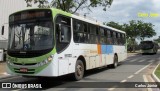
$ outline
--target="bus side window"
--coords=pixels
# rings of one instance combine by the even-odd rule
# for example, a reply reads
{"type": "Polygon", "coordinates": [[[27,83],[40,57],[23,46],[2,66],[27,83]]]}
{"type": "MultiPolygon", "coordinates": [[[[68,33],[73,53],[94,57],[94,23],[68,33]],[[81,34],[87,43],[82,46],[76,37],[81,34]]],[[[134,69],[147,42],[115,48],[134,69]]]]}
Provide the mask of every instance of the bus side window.
{"type": "Polygon", "coordinates": [[[111,31],[107,29],[107,42],[108,46],[110,44],[112,44],[111,35],[111,31]]]}
{"type": "Polygon", "coordinates": [[[90,38],[90,43],[93,44],[97,44],[98,42],[98,27],[95,25],[89,24],[89,30],[90,36],[89,34],[90,38]]]}
{"type": "Polygon", "coordinates": [[[106,40],[107,40],[105,36],[105,32],[104,28],[100,28],[100,44],[106,44],[106,40]]]}
{"type": "Polygon", "coordinates": [[[4,26],[2,26],[1,35],[4,35],[4,26]]]}
{"type": "Polygon", "coordinates": [[[117,42],[117,36],[116,32],[113,32],[113,42],[114,40],[113,44],[115,45],[119,44],[117,42]]]}
{"type": "Polygon", "coordinates": [[[126,35],[124,34],[122,34],[122,38],[123,44],[124,46],[126,42],[126,35]]]}
{"type": "Polygon", "coordinates": [[[121,38],[121,33],[117,33],[117,37],[118,45],[122,45],[121,38]]]}
{"type": "Polygon", "coordinates": [[[84,21],[76,20],[74,18],[73,22],[73,26],[74,38],[74,42],[79,43],[88,43],[88,39],[87,28],[87,23],[83,22],[84,21]]]}

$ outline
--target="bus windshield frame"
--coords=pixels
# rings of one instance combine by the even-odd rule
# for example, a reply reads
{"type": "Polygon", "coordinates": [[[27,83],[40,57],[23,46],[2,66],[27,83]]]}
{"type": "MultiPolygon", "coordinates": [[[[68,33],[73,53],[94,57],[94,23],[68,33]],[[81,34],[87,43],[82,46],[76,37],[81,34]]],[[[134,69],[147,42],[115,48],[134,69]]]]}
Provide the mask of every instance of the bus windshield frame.
{"type": "Polygon", "coordinates": [[[53,49],[54,47],[54,26],[53,21],[52,14],[51,10],[41,10],[37,9],[39,10],[29,10],[20,12],[13,14],[9,17],[9,38],[8,49],[8,53],[9,55],[17,57],[19,55],[23,53],[25,56],[34,53],[35,56],[39,56],[47,53],[53,49]],[[13,55],[16,54],[18,55],[13,55]]]}

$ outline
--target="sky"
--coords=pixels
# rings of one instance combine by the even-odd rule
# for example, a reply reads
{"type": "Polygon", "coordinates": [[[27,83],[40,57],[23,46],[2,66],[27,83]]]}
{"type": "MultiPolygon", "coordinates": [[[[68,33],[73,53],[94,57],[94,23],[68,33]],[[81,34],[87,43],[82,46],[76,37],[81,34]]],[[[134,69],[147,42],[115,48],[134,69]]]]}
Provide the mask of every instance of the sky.
{"type": "MultiPolygon", "coordinates": [[[[119,22],[120,24],[127,23],[131,20],[141,20],[145,22],[152,23],[154,26],[155,24],[154,28],[156,31],[157,35],[152,38],[146,38],[146,40],[152,40],[158,38],[158,36],[160,36],[160,5],[160,0],[113,0],[113,2],[110,8],[107,9],[107,11],[103,11],[103,9],[99,7],[95,8],[92,9],[92,12],[88,12],[91,14],[86,15],[93,18],[101,22],[111,22],[109,21],[119,22]],[[152,17],[141,17],[137,15],[140,14],[148,14],[148,15],[152,14],[152,17]]],[[[87,12],[84,10],[80,10],[78,12],[83,15],[85,11],[85,13],[87,12]]]]}
{"type": "MultiPolygon", "coordinates": [[[[148,40],[157,39],[160,34],[160,4],[160,0],[113,0],[113,2],[110,8],[107,9],[107,11],[102,11],[104,10],[100,7],[95,8],[91,9],[92,11],[93,12],[88,12],[90,13],[86,15],[89,17],[91,17],[97,20],[97,21],[104,22],[108,22],[112,21],[120,23],[120,24],[127,23],[131,20],[141,20],[145,22],[152,23],[154,26],[155,24],[154,28],[157,34],[157,35],[152,38],[146,38],[146,40],[148,40]],[[151,17],[141,17],[137,15],[139,14],[146,14],[150,15],[151,14],[155,14],[151,17]]],[[[77,13],[84,15],[84,13],[88,13],[86,10],[79,10],[77,13]]],[[[48,1],[53,1],[51,0],[50,0],[48,1]]]]}

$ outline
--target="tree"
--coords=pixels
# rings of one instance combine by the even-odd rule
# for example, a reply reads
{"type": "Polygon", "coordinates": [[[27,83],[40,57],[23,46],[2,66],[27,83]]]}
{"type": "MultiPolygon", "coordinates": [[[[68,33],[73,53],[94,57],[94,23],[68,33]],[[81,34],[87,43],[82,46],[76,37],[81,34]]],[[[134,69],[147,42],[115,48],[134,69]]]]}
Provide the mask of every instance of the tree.
{"type": "Polygon", "coordinates": [[[159,38],[153,40],[156,41],[154,42],[160,43],[160,35],[159,38]]]}
{"type": "Polygon", "coordinates": [[[151,23],[143,23],[142,21],[138,21],[138,22],[139,36],[138,36],[142,42],[145,38],[150,38],[156,35],[156,33],[154,29],[153,30],[154,25],[151,23]]]}
{"type": "Polygon", "coordinates": [[[127,38],[128,44],[129,42],[128,46],[132,47],[133,51],[135,51],[135,48],[137,44],[136,41],[136,39],[140,39],[142,42],[145,38],[149,38],[155,36],[156,34],[155,30],[153,29],[154,25],[151,23],[146,23],[142,21],[138,20],[137,21],[133,20],[132,20],[127,23],[129,24],[125,23],[121,25],[118,23],[112,21],[107,23],[103,23],[106,25],[113,27],[113,28],[117,28],[117,29],[125,31],[127,36],[126,36],[127,38]]]}
{"type": "Polygon", "coordinates": [[[73,13],[77,13],[75,12],[79,9],[85,9],[83,8],[90,10],[91,7],[96,7],[100,6],[103,7],[103,10],[106,11],[107,7],[110,7],[113,1],[114,0],[52,0],[50,4],[48,1],[49,0],[25,0],[27,4],[28,7],[31,7],[34,2],[34,4],[38,4],[39,9],[40,8],[43,8],[54,7],[62,10],[68,12],[73,13]]]}
{"type": "Polygon", "coordinates": [[[116,22],[112,21],[111,22],[105,23],[104,24],[108,26],[113,27],[120,30],[123,30],[123,26],[116,22]]]}
{"type": "Polygon", "coordinates": [[[121,25],[120,24],[113,21],[106,23],[104,23],[105,25],[113,27],[118,29],[121,30],[125,31],[127,35],[127,38],[136,39],[136,38],[141,40],[142,41],[146,38],[150,38],[156,35],[156,33],[154,29],[153,30],[154,25],[151,23],[146,23],[142,21],[138,20],[136,20],[138,21],[132,20],[127,23],[129,24],[125,23],[121,25]]]}

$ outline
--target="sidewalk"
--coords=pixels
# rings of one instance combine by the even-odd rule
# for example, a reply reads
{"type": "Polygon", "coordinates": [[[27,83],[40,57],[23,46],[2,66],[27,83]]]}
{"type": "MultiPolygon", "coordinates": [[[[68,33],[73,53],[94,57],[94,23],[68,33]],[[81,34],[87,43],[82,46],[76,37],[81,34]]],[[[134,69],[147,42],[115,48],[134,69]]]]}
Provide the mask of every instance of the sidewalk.
{"type": "Polygon", "coordinates": [[[152,73],[152,76],[156,82],[160,82],[160,78],[159,80],[160,74],[160,64],[158,64],[152,73]]]}
{"type": "Polygon", "coordinates": [[[136,55],[140,54],[140,52],[127,52],[127,57],[135,56],[136,55]]]}
{"type": "Polygon", "coordinates": [[[0,62],[0,78],[3,77],[7,76],[8,74],[6,72],[6,62],[0,62]]]}

